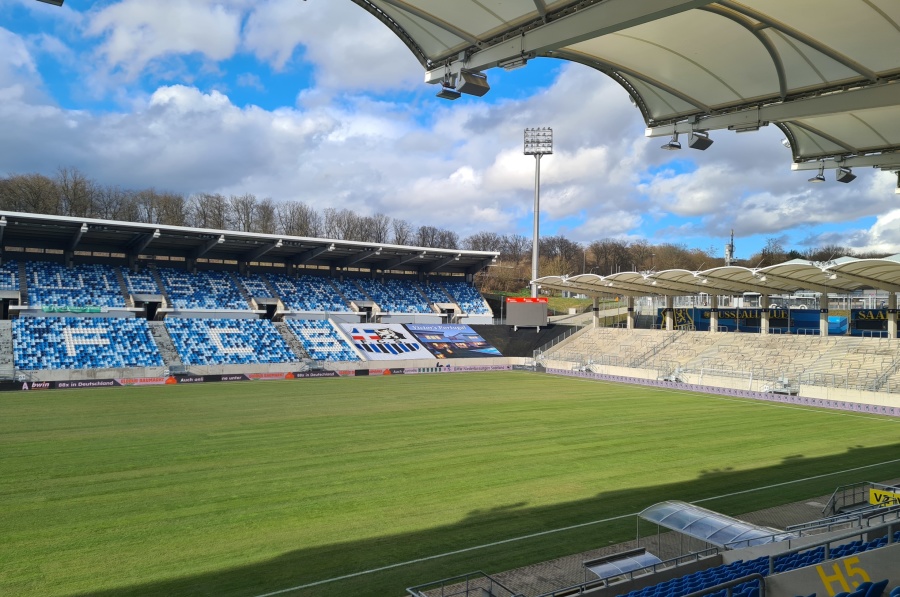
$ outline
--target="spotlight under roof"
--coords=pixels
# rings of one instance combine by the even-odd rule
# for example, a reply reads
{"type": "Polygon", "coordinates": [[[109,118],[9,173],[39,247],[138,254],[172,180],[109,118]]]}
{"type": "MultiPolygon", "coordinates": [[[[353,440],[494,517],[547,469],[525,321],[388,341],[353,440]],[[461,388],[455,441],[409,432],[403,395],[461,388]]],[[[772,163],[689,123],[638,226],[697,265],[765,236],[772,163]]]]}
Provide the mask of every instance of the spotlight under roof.
{"type": "Polygon", "coordinates": [[[678,133],[675,133],[669,141],[665,144],[661,146],[661,149],[670,151],[679,150],[682,148],[681,144],[678,140],[678,133]]]}
{"type": "Polygon", "coordinates": [[[449,87],[442,87],[441,91],[436,94],[437,97],[448,100],[455,100],[461,97],[461,93],[449,87]]]}
{"type": "Polygon", "coordinates": [[[808,179],[808,182],[813,183],[818,183],[825,182],[824,171],[824,163],[820,164],[818,173],[814,176],[808,179]]]}

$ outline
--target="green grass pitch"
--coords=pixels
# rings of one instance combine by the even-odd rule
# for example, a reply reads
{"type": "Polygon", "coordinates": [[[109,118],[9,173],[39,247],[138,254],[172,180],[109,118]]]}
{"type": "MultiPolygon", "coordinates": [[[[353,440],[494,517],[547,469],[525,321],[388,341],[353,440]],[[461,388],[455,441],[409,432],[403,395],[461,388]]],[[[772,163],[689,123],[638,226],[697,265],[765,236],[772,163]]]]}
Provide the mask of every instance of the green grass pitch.
{"type": "MultiPolygon", "coordinates": [[[[23,596],[215,595],[248,597],[488,543],[636,511],[663,499],[694,500],[900,458],[900,420],[517,372],[380,377],[0,394],[0,594],[23,596]]],[[[608,540],[634,538],[633,520],[615,537],[600,536],[593,526],[372,573],[291,593],[306,596],[370,595],[399,597],[407,586],[475,570],[498,571],[596,547],[608,540]]],[[[742,495],[710,506],[736,514],[810,496],[808,483],[801,494],[789,484],[775,492],[742,495]]],[[[842,483],[900,477],[900,466],[896,463],[819,480],[812,488],[824,495],[842,483]]]]}

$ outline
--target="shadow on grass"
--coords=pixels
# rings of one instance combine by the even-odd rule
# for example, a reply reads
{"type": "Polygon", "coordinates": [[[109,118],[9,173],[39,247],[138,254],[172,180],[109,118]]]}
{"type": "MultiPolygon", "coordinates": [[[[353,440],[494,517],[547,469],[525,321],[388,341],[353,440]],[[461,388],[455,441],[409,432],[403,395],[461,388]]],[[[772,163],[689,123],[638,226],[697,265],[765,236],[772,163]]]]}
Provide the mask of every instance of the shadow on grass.
{"type": "MultiPolygon", "coordinates": [[[[811,459],[792,454],[779,465],[746,471],[709,470],[693,481],[599,493],[592,498],[548,506],[530,508],[511,494],[509,506],[474,512],[458,523],[416,532],[343,543],[338,536],[331,545],[293,551],[275,558],[234,568],[169,580],[83,594],[102,597],[194,595],[250,597],[507,539],[636,512],[654,503],[669,499],[691,501],[745,491],[868,465],[900,459],[900,444],[871,448],[850,447],[843,454],[811,459]]],[[[635,538],[635,522],[633,517],[610,523],[605,523],[508,543],[349,578],[281,594],[306,597],[373,596],[398,597],[405,594],[404,588],[476,570],[496,572],[635,538]]],[[[881,481],[900,477],[900,461],[850,472],[704,502],[703,506],[734,515],[832,493],[837,486],[864,480],[881,481]]]]}

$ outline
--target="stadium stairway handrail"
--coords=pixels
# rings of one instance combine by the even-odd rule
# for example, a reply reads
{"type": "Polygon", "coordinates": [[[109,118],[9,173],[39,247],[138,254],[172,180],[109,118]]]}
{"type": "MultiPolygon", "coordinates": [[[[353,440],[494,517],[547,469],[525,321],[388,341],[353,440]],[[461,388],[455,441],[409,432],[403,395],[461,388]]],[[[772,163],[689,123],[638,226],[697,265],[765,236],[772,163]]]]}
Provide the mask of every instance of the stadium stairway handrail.
{"type": "Polygon", "coordinates": [[[849,524],[856,524],[856,528],[863,528],[862,524],[863,520],[868,521],[881,516],[881,523],[887,522],[887,517],[892,516],[896,519],[900,519],[900,506],[885,507],[877,505],[874,505],[869,508],[862,509],[857,511],[845,513],[840,513],[830,517],[795,525],[788,526],[785,531],[789,532],[798,531],[802,533],[806,531],[817,530],[825,528],[826,532],[833,530],[833,527],[849,524]]]}
{"type": "Polygon", "coordinates": [[[571,339],[574,335],[587,330],[592,329],[592,326],[585,325],[583,326],[572,326],[572,329],[558,336],[549,342],[535,349],[533,357],[536,363],[538,362],[545,352],[566,340],[571,339]]]}

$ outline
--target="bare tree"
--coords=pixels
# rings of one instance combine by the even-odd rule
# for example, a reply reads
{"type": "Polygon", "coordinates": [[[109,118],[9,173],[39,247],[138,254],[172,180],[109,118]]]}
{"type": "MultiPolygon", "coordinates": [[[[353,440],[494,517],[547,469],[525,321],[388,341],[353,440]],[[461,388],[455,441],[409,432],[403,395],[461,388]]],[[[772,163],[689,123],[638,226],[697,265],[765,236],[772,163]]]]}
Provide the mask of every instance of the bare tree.
{"type": "Polygon", "coordinates": [[[395,218],[392,223],[393,238],[392,243],[399,245],[407,245],[412,242],[413,236],[412,227],[408,221],[395,218]]]}
{"type": "Polygon", "coordinates": [[[276,211],[279,230],[285,234],[295,236],[314,237],[322,234],[322,217],[316,210],[301,202],[292,201],[277,204],[276,211]]]}
{"type": "Polygon", "coordinates": [[[494,251],[499,252],[503,249],[504,238],[498,234],[493,232],[486,231],[476,233],[463,240],[463,247],[469,250],[484,251],[494,251]]]}
{"type": "Polygon", "coordinates": [[[255,195],[247,193],[239,196],[232,195],[228,198],[229,218],[234,228],[240,231],[247,232],[254,232],[257,201],[255,195]]]}
{"type": "Polygon", "coordinates": [[[94,207],[96,191],[96,185],[77,169],[73,168],[59,168],[55,180],[60,197],[59,204],[60,214],[74,217],[92,217],[94,213],[94,207]]]}
{"type": "Polygon", "coordinates": [[[162,193],[158,195],[157,204],[157,219],[156,223],[174,226],[185,226],[187,221],[187,213],[186,204],[183,196],[175,193],[162,193]]]}
{"type": "Polygon", "coordinates": [[[275,234],[277,231],[277,223],[275,203],[271,198],[264,198],[257,202],[255,208],[255,224],[254,231],[265,234],[275,234]]]}
{"type": "Polygon", "coordinates": [[[221,194],[200,193],[190,197],[188,204],[188,220],[193,227],[223,230],[228,228],[228,200],[221,194]]]}
{"type": "Polygon", "coordinates": [[[365,219],[366,233],[366,240],[370,242],[381,243],[389,243],[391,227],[391,218],[383,214],[376,214],[365,219]]]}

